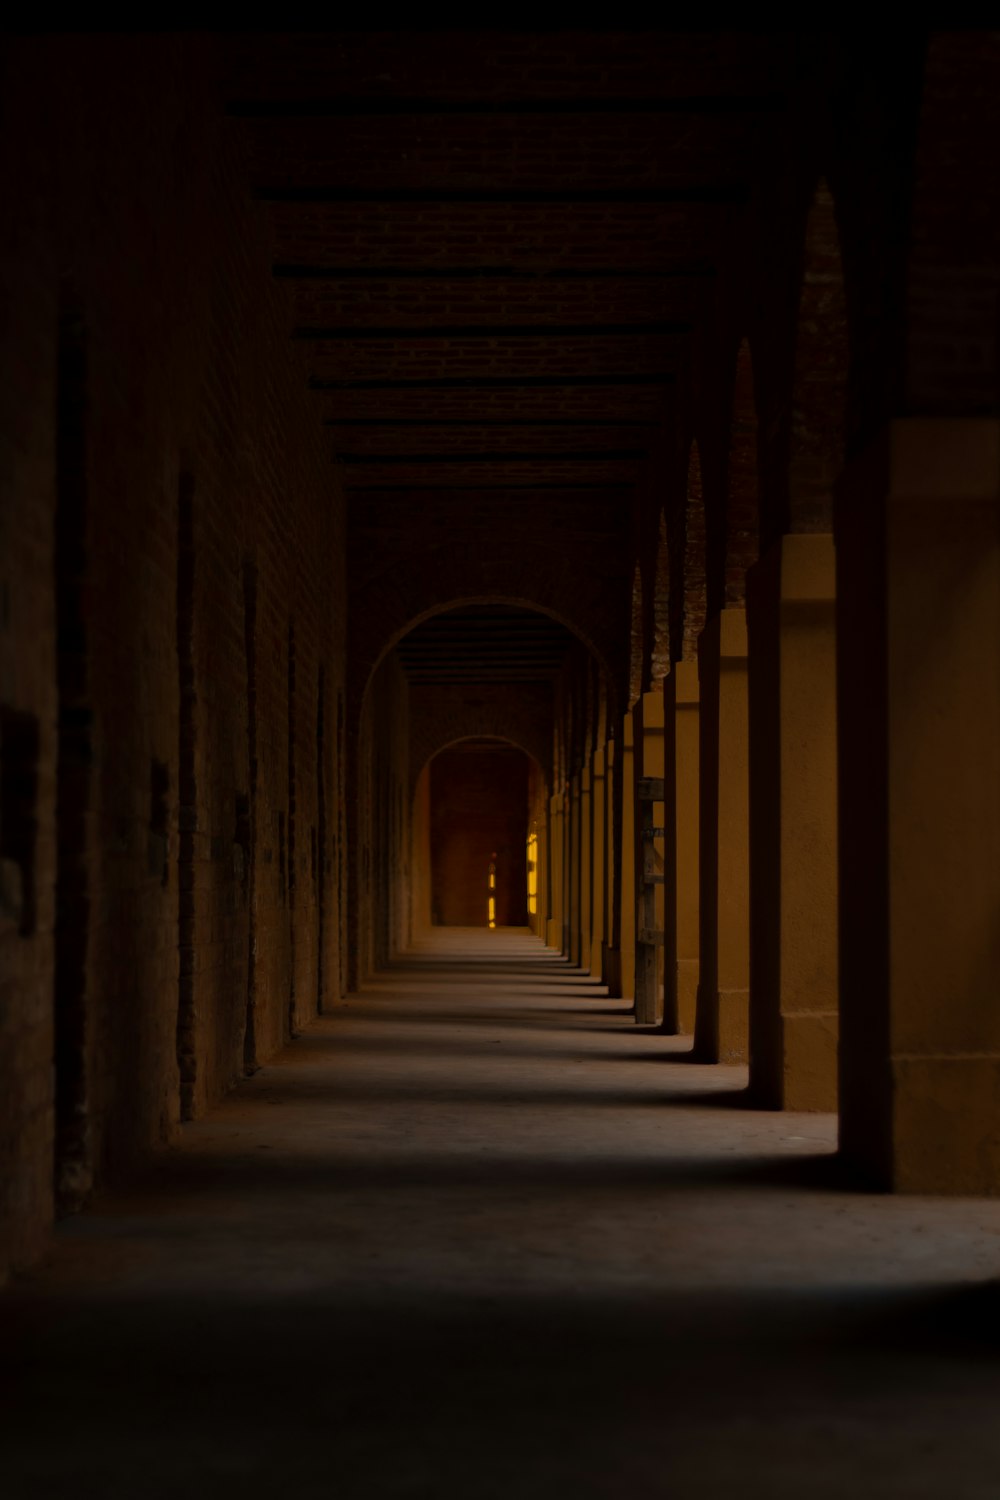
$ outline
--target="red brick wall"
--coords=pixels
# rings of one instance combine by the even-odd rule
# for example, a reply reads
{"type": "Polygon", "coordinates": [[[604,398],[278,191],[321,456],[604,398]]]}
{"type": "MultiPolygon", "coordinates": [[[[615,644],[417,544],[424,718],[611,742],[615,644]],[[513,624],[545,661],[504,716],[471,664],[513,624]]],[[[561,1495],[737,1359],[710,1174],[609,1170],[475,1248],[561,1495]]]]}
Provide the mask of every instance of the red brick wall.
{"type": "MultiPolygon", "coordinates": [[[[1,930],[7,1032],[0,1053],[0,1154],[4,1160],[0,1237],[14,1263],[35,1254],[52,1214],[52,977],[60,945],[69,1012],[86,1025],[85,1072],[77,1082],[87,1121],[77,1186],[112,1175],[174,1133],[182,1109],[198,1113],[243,1073],[250,983],[254,1002],[252,1061],[266,1058],[317,1007],[320,953],[317,728],[321,668],[326,726],[343,676],[343,532],[321,425],[302,398],[303,375],[286,335],[291,313],[269,275],[268,229],[248,199],[245,161],[216,101],[210,49],[197,39],[79,38],[19,42],[4,83],[5,106],[20,125],[1,167],[7,205],[2,251],[9,320],[2,345],[3,651],[2,702],[39,722],[35,932],[21,937],[7,921],[1,930]],[[74,898],[55,931],[57,684],[77,726],[63,724],[63,793],[87,808],[61,857],[64,887],[74,898]],[[57,431],[57,386],[69,384],[66,328],[84,366],[75,421],[57,431]],[[58,559],[74,575],[81,620],[65,617],[57,656],[53,583],[58,559]],[[248,614],[246,580],[256,574],[255,610],[248,614]],[[68,929],[85,938],[66,957],[68,929]],[[186,1082],[178,1070],[178,1019],[186,1082]]],[[[324,972],[339,969],[334,880],[325,881],[324,972]]],[[[325,807],[331,825],[340,797],[327,737],[325,807]]]]}

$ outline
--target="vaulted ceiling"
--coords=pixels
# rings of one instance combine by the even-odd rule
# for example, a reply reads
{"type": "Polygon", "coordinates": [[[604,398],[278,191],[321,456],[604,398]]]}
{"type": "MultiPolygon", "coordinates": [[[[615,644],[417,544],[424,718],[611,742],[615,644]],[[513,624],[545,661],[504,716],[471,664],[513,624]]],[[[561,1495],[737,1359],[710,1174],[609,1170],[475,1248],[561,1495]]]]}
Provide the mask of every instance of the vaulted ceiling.
{"type": "Polygon", "coordinates": [[[772,38],[737,34],[512,35],[465,32],[240,37],[232,44],[227,85],[230,113],[244,121],[252,141],[254,192],[274,207],[275,274],[295,286],[296,338],[308,349],[309,387],[328,424],[349,491],[598,487],[619,496],[641,482],[655,429],[665,420],[671,388],[684,374],[734,208],[745,201],[763,137],[781,113],[785,49],[772,38]]]}
{"type": "Polygon", "coordinates": [[[752,192],[754,174],[782,120],[791,66],[788,39],[747,33],[394,33],[242,35],[225,40],[227,108],[250,138],[253,191],[274,216],[274,274],[293,289],[295,340],[305,352],[307,398],[326,422],[361,549],[360,584],[374,520],[392,507],[391,544],[411,551],[415,567],[432,567],[451,516],[460,517],[463,546],[478,515],[484,552],[497,542],[507,512],[561,505],[605,511],[607,586],[623,596],[632,586],[632,515],[639,495],[662,492],[664,448],[732,247],[734,220],[752,192]]]}

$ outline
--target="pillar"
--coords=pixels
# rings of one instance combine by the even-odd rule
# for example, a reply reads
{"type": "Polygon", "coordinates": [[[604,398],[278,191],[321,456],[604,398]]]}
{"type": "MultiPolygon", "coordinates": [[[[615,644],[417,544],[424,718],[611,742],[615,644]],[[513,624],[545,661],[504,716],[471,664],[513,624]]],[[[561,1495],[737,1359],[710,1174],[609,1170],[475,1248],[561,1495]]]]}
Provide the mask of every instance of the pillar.
{"type": "Polygon", "coordinates": [[[697,661],[677,661],[664,682],[664,770],[667,798],[665,808],[665,949],[664,1030],[692,1036],[695,1026],[699,965],[699,688],[697,661]]]}
{"type": "Polygon", "coordinates": [[[601,747],[592,757],[590,778],[591,786],[592,833],[591,854],[591,915],[589,968],[591,975],[602,976],[602,947],[605,935],[605,920],[607,877],[606,856],[606,818],[605,795],[606,786],[605,769],[606,759],[605,748],[601,747]]]}
{"type": "Polygon", "coordinates": [[[533,930],[545,941],[547,934],[547,925],[549,913],[548,898],[548,820],[543,816],[535,821],[535,830],[537,839],[536,852],[536,873],[537,877],[536,916],[533,930]]]}
{"type": "Polygon", "coordinates": [[[837,877],[835,560],[832,535],[784,535],[747,573],[747,613],[749,656],[751,910],[750,1084],[755,1100],[769,1109],[835,1110],[837,1106],[837,877]]]}
{"type": "Polygon", "coordinates": [[[622,856],[620,894],[620,952],[619,961],[620,995],[626,999],[634,996],[635,950],[635,834],[634,711],[630,710],[624,715],[621,745],[622,769],[622,827],[621,832],[622,856]]]}
{"type": "Polygon", "coordinates": [[[411,824],[411,867],[412,875],[409,936],[410,941],[430,929],[432,922],[431,821],[430,778],[430,762],[420,771],[413,798],[413,816],[411,824]]]}
{"type": "Polygon", "coordinates": [[[617,742],[609,739],[605,746],[605,898],[601,977],[611,996],[618,996],[620,992],[619,954],[615,942],[615,798],[614,789],[619,751],[617,742]]]}
{"type": "Polygon", "coordinates": [[[736,607],[724,609],[707,624],[699,640],[700,730],[700,959],[695,1038],[695,1052],[706,1062],[745,1063],[748,1057],[749,989],[749,883],[747,645],[745,612],[736,607]]]}
{"type": "Polygon", "coordinates": [[[592,812],[591,771],[589,765],[584,765],[580,778],[580,850],[579,854],[580,908],[580,935],[578,949],[573,960],[584,969],[589,969],[591,944],[592,906],[592,812]]]}
{"type": "Polygon", "coordinates": [[[557,793],[551,797],[549,805],[548,836],[547,842],[548,854],[548,888],[549,892],[546,940],[548,946],[558,951],[562,951],[563,939],[563,914],[564,910],[563,895],[563,796],[557,793]]]}
{"type": "Polygon", "coordinates": [[[582,865],[581,861],[582,829],[581,776],[578,772],[571,778],[569,790],[569,806],[567,852],[567,882],[568,892],[566,940],[565,951],[571,962],[577,965],[580,961],[581,943],[581,927],[582,865]]]}
{"type": "Polygon", "coordinates": [[[1000,716],[1000,427],[996,420],[899,420],[844,474],[837,501],[838,697],[840,780],[841,1145],[845,1156],[882,1187],[922,1192],[995,1193],[1000,1187],[1000,716]]]}
{"type": "MultiPolygon", "coordinates": [[[[664,949],[662,944],[639,946],[638,936],[640,928],[647,924],[662,934],[664,927],[664,890],[662,879],[664,867],[664,841],[661,836],[646,848],[639,835],[642,821],[642,804],[635,798],[635,871],[634,936],[637,968],[640,962],[648,966],[648,978],[636,993],[636,1021],[654,1024],[663,1018],[663,997],[664,949]],[[644,900],[643,871],[650,866],[661,882],[652,888],[652,902],[644,900]],[[644,991],[646,996],[644,1013],[639,997],[644,991]],[[651,904],[652,919],[648,924],[645,918],[651,904]]],[[[634,780],[649,777],[662,779],[664,775],[664,697],[661,689],[644,693],[633,711],[634,737],[634,780]]],[[[664,828],[664,803],[659,801],[652,804],[652,824],[658,828],[664,828]]]]}

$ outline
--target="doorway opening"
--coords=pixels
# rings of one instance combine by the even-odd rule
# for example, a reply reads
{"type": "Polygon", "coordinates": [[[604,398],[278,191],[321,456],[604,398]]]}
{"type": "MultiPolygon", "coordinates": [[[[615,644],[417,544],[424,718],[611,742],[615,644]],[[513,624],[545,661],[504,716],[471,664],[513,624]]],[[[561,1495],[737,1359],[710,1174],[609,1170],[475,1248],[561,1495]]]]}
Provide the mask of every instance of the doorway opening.
{"type": "Polygon", "coordinates": [[[525,751],[495,740],[469,740],[441,751],[430,764],[431,921],[436,926],[522,927],[528,924],[528,880],[527,857],[530,761],[525,751]]]}

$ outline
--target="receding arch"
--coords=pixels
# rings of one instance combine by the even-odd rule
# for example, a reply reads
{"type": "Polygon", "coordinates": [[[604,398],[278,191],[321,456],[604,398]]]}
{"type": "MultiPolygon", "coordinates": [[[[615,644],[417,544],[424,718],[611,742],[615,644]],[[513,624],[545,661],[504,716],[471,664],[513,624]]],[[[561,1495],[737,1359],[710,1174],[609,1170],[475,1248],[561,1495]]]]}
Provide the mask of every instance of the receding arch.
{"type": "Polygon", "coordinates": [[[700,454],[697,440],[692,440],[689,452],[686,485],[684,547],[684,602],[681,656],[684,661],[697,661],[698,638],[704,627],[707,615],[706,571],[707,567],[707,538],[700,454]]]}
{"type": "Polygon", "coordinates": [[[423,771],[440,751],[468,740],[493,740],[509,742],[525,752],[536,766],[542,782],[549,789],[552,778],[552,697],[542,684],[518,684],[515,688],[505,685],[478,686],[463,693],[451,688],[419,688],[411,690],[410,720],[409,784],[411,797],[423,771]]]}
{"type": "Polygon", "coordinates": [[[532,749],[515,733],[482,733],[471,732],[460,734],[437,746],[416,769],[415,780],[437,755],[456,746],[473,742],[485,746],[494,744],[499,745],[508,745],[524,753],[542,778],[546,780],[544,766],[532,749]]]}
{"type": "Polygon", "coordinates": [[[802,273],[796,329],[788,472],[788,530],[795,532],[832,532],[833,487],[845,460],[849,358],[849,334],[840,240],[834,198],[825,179],[818,180],[805,222],[802,273]]]}
{"type": "Polygon", "coordinates": [[[509,735],[466,735],[440,748],[422,769],[415,788],[411,866],[413,870],[416,924],[436,926],[524,926],[529,918],[527,849],[533,810],[544,804],[541,770],[535,757],[509,735]]]}
{"type": "Polygon", "coordinates": [[[640,564],[637,562],[634,569],[631,602],[629,692],[628,708],[633,707],[642,694],[644,683],[644,628],[643,587],[640,564]]]}
{"type": "Polygon", "coordinates": [[[524,610],[553,620],[578,640],[596,661],[608,692],[614,694],[614,680],[607,658],[574,622],[561,613],[530,598],[504,593],[456,595],[434,604],[415,615],[402,626],[393,630],[383,643],[372,665],[368,668],[361,691],[360,702],[363,706],[373,680],[379,668],[396,646],[421,625],[439,616],[476,606],[496,605],[524,610]]]}
{"type": "Polygon", "coordinates": [[[743,339],[737,351],[728,449],[724,576],[721,602],[725,605],[742,605],[745,599],[747,570],[757,559],[759,548],[758,428],[752,355],[748,339],[743,339]]]}
{"type": "Polygon", "coordinates": [[[670,553],[665,511],[660,509],[653,591],[653,635],[650,674],[651,686],[657,687],[669,672],[671,660],[670,645],[670,553]]]}

